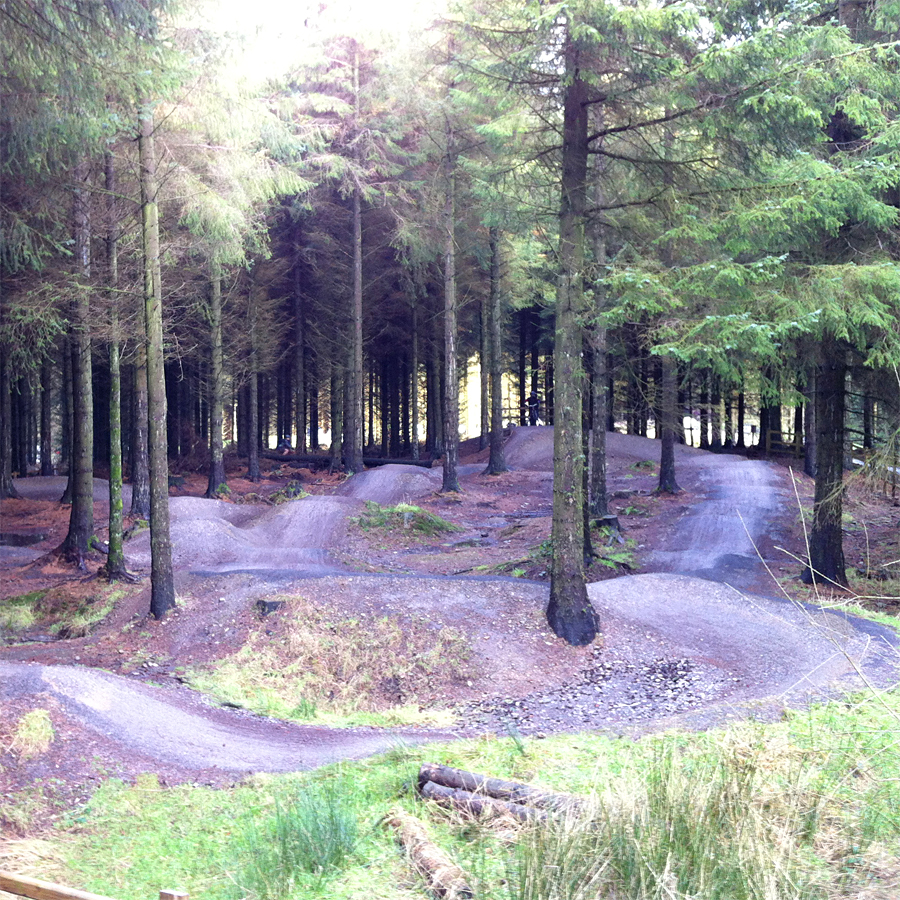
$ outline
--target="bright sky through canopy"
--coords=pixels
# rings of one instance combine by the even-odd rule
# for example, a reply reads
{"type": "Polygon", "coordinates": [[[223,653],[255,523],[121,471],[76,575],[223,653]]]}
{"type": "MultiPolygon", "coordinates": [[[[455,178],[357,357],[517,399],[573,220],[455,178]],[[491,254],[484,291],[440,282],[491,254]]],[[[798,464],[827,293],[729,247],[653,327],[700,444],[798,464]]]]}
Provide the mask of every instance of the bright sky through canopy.
{"type": "Polygon", "coordinates": [[[199,17],[204,26],[216,32],[239,36],[245,44],[240,74],[252,80],[278,76],[302,58],[304,47],[310,40],[312,32],[341,33],[360,38],[377,40],[380,35],[427,28],[445,5],[441,0],[249,0],[204,0],[199,17]]]}

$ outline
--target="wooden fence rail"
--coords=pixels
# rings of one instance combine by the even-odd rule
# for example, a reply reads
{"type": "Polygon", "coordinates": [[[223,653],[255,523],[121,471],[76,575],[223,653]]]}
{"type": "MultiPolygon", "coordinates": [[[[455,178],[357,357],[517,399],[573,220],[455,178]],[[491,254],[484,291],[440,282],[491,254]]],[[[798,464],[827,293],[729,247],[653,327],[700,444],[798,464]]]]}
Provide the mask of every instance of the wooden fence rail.
{"type": "MultiPolygon", "coordinates": [[[[32,900],[111,900],[111,898],[96,894],[10,873],[0,870],[0,890],[12,894],[32,900]]],[[[184,892],[163,890],[159,894],[159,900],[189,900],[189,894],[184,892]]]]}

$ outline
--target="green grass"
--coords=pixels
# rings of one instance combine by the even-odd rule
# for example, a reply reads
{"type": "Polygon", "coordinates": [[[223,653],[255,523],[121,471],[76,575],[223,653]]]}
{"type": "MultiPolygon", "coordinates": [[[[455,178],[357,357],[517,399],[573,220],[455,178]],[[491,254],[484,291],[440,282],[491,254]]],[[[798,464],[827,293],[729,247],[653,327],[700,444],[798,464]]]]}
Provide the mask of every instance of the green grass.
{"type": "Polygon", "coordinates": [[[470,638],[452,626],[433,629],[418,621],[371,616],[355,618],[330,616],[301,597],[286,597],[287,605],[277,624],[270,618],[254,632],[238,652],[214,665],[187,673],[192,685],[217,699],[271,716],[334,725],[400,725],[418,723],[449,725],[453,716],[433,703],[419,703],[419,697],[433,696],[440,683],[464,681],[474,674],[470,638]]]}
{"type": "Polygon", "coordinates": [[[62,637],[80,637],[87,634],[112,611],[116,603],[126,595],[126,589],[110,585],[98,585],[94,594],[85,598],[74,598],[68,595],[64,588],[38,591],[0,601],[0,630],[20,632],[37,625],[62,637]]]}
{"type": "MultiPolygon", "coordinates": [[[[246,869],[248,853],[262,858],[283,840],[278,831],[312,830],[309,808],[317,809],[327,834],[310,841],[330,859],[331,832],[356,832],[355,840],[338,839],[338,862],[296,862],[274,892],[285,900],[304,897],[406,899],[423,895],[421,885],[380,820],[396,803],[426,819],[434,840],[467,869],[482,900],[596,900],[597,896],[626,900],[818,900],[862,896],[869,900],[893,900],[900,873],[900,695],[864,695],[790,714],[776,724],[742,723],[700,734],[667,733],[633,741],[588,734],[524,740],[524,755],[512,740],[490,737],[422,748],[400,748],[373,759],[329,767],[304,776],[257,777],[229,791],[187,786],[163,790],[147,779],[133,787],[108,782],[57,837],[66,855],[69,884],[126,900],[145,900],[163,887],[184,889],[205,900],[266,897],[264,889],[250,886],[246,869]],[[497,830],[421,804],[408,790],[419,764],[427,759],[590,797],[588,816],[558,821],[549,829],[497,830]]],[[[278,872],[279,863],[267,863],[267,871],[278,872]]]]}
{"type": "Polygon", "coordinates": [[[402,531],[422,537],[431,537],[441,534],[463,530],[460,527],[440,517],[417,506],[403,503],[390,507],[384,507],[372,501],[366,501],[364,513],[349,520],[365,531],[377,530],[402,531]]]}
{"type": "Polygon", "coordinates": [[[297,480],[290,480],[284,487],[270,495],[268,499],[273,504],[277,505],[294,500],[306,498],[310,495],[304,490],[301,482],[297,480]]]}
{"type": "Polygon", "coordinates": [[[14,730],[13,738],[10,748],[20,758],[29,759],[40,755],[48,749],[54,738],[54,729],[48,711],[44,709],[34,709],[24,715],[18,722],[14,730]]]}
{"type": "Polygon", "coordinates": [[[6,599],[0,601],[0,629],[12,632],[22,631],[32,626],[37,620],[36,610],[41,601],[47,593],[46,589],[6,599]]]}
{"type": "Polygon", "coordinates": [[[232,895],[235,899],[278,900],[297,892],[318,892],[350,863],[358,842],[358,824],[352,784],[328,780],[299,785],[275,796],[273,810],[261,815],[255,811],[247,815],[237,838],[237,865],[232,880],[232,895]]]}
{"type": "Polygon", "coordinates": [[[125,592],[121,590],[103,591],[95,596],[86,599],[78,603],[67,611],[64,617],[50,624],[48,631],[65,637],[82,637],[90,633],[96,625],[103,621],[115,607],[116,602],[124,596],[125,592]]]}

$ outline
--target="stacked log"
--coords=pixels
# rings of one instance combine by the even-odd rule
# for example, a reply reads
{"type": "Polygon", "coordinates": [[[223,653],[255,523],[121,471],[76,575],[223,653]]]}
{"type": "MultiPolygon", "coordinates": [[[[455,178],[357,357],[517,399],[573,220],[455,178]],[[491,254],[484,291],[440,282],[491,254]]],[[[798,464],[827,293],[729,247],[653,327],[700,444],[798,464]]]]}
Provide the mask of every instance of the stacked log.
{"type": "Polygon", "coordinates": [[[475,815],[492,814],[506,814],[525,822],[546,820],[548,811],[559,812],[583,808],[583,800],[568,794],[548,791],[521,783],[492,778],[452,767],[426,763],[421,765],[418,780],[419,791],[422,796],[475,815]]]}
{"type": "MultiPolygon", "coordinates": [[[[583,809],[584,801],[569,794],[547,791],[525,784],[493,778],[438,764],[422,764],[418,778],[418,791],[421,797],[471,817],[513,819],[520,823],[544,823],[550,814],[583,809]]],[[[398,837],[414,867],[426,881],[427,889],[438,897],[459,900],[474,896],[464,873],[446,854],[430,840],[423,824],[418,818],[396,808],[385,819],[385,823],[396,829],[398,837]]]]}

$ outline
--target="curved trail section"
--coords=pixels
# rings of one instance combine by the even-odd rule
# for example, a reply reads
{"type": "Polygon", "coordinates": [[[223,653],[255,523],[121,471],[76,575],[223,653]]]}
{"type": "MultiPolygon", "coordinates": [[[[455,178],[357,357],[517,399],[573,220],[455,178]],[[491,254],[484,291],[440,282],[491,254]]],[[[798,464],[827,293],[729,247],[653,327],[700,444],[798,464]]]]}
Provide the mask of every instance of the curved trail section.
{"type": "Polygon", "coordinates": [[[680,477],[694,477],[698,483],[700,496],[682,518],[677,529],[668,539],[665,547],[652,551],[645,560],[644,571],[677,573],[729,584],[740,589],[755,590],[771,581],[757,551],[760,542],[791,498],[786,497],[782,474],[773,463],[736,456],[718,455],[682,448],[677,460],[680,477]]]}
{"type": "Polygon", "coordinates": [[[82,724],[137,753],[151,756],[162,762],[188,769],[215,769],[232,772],[280,772],[306,770],[340,760],[362,758],[402,744],[414,744],[426,739],[452,739],[455,734],[434,732],[424,735],[411,730],[386,731],[373,729],[329,730],[234,713],[204,705],[183,691],[135,683],[103,671],[67,666],[26,665],[0,662],[0,696],[12,697],[18,694],[45,694],[61,702],[82,724]]]}
{"type": "MultiPolygon", "coordinates": [[[[562,647],[548,636],[543,617],[548,586],[514,579],[349,574],[330,554],[343,540],[347,520],[370,499],[385,505],[428,495],[441,484],[438,472],[392,465],[354,476],[336,494],[273,507],[243,506],[189,497],[171,499],[176,564],[182,574],[200,576],[219,593],[226,614],[278,582],[325,606],[335,594],[355,593],[377,614],[403,616],[417,610],[435,623],[467,627],[481,672],[464,715],[475,730],[516,725],[524,734],[553,729],[639,730],[677,723],[701,728],[740,712],[747,702],[793,703],[859,685],[858,672],[880,686],[896,679],[897,642],[886,629],[832,613],[817,614],[785,602],[743,595],[733,588],[758,589],[765,571],[754,549],[784,505],[785,486],[778,470],[770,464],[679,447],[678,469],[697,497],[647,563],[648,574],[592,584],[589,593],[601,619],[605,645],[584,652],[562,647]]],[[[305,727],[210,707],[188,689],[151,687],[93,669],[1,662],[0,695],[47,694],[60,702],[72,716],[110,741],[172,765],[233,772],[302,770],[342,758],[358,758],[403,743],[453,739],[453,733],[410,729],[394,731],[305,727]]],[[[517,428],[507,446],[507,462],[545,490],[552,465],[552,428],[517,428]]],[[[657,458],[658,444],[639,437],[608,435],[618,454],[636,462],[657,458]]],[[[129,563],[149,564],[147,535],[128,544],[129,563]]]]}

